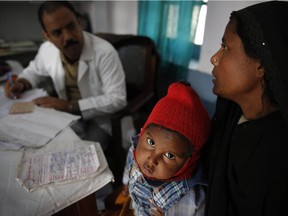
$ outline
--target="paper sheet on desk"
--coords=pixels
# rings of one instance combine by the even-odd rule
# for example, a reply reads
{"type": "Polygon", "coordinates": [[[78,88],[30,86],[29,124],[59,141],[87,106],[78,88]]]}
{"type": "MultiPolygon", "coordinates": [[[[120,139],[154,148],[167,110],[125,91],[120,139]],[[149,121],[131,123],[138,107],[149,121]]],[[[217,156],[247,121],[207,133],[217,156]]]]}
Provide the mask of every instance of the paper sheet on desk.
{"type": "Polygon", "coordinates": [[[47,108],[35,107],[34,112],[30,113],[21,114],[13,115],[7,115],[3,118],[0,119],[0,140],[21,145],[21,146],[38,147],[45,145],[49,141],[53,138],[62,130],[71,124],[71,123],[80,118],[81,117],[62,112],[52,109],[47,108]]]}
{"type": "Polygon", "coordinates": [[[91,144],[91,142],[86,142],[91,145],[86,145],[76,148],[64,151],[57,152],[53,152],[42,154],[38,154],[32,151],[26,151],[23,157],[17,178],[17,181],[22,185],[30,192],[34,190],[42,188],[42,187],[55,182],[68,183],[72,181],[78,180],[89,177],[89,176],[97,171],[100,165],[99,161],[94,144],[91,144]]]}
{"type": "Polygon", "coordinates": [[[47,96],[47,92],[42,89],[34,89],[27,91],[20,96],[22,97],[16,100],[12,100],[6,97],[4,92],[4,88],[2,86],[0,89],[0,119],[9,114],[9,111],[12,105],[16,102],[27,102],[31,101],[36,98],[44,96],[47,96]]]}

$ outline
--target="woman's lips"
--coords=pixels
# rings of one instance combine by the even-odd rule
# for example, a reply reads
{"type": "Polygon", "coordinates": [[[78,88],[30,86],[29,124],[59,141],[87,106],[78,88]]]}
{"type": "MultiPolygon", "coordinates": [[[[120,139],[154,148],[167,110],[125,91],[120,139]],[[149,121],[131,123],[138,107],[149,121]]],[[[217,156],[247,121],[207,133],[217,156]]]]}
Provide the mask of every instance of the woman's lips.
{"type": "Polygon", "coordinates": [[[215,73],[213,69],[212,73],[212,77],[213,77],[212,81],[215,85],[216,80],[215,73]]]}

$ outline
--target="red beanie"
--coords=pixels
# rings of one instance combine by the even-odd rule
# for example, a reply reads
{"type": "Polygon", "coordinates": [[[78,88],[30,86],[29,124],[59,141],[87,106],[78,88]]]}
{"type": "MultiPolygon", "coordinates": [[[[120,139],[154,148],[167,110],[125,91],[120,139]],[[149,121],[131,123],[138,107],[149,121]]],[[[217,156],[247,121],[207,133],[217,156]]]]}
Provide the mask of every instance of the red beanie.
{"type": "Polygon", "coordinates": [[[150,124],[156,124],[179,133],[185,137],[190,141],[193,146],[193,150],[192,154],[180,170],[176,174],[173,178],[168,180],[178,180],[190,177],[194,174],[194,170],[197,165],[198,160],[199,156],[199,152],[206,141],[208,137],[210,130],[210,121],[209,116],[206,110],[202,104],[199,97],[195,91],[190,87],[189,83],[185,82],[177,82],[173,83],[169,86],[167,95],[158,101],[144,125],[142,132],[150,124]]]}

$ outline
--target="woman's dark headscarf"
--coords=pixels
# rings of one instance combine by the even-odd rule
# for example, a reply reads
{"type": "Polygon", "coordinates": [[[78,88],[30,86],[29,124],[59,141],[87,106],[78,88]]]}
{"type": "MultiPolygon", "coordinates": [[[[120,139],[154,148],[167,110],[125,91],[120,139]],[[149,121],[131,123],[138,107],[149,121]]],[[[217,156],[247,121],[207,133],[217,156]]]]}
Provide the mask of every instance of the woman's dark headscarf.
{"type": "Polygon", "coordinates": [[[235,18],[237,22],[237,32],[242,41],[246,54],[251,57],[256,59],[260,59],[263,66],[264,66],[266,73],[264,78],[266,83],[265,95],[267,93],[272,102],[278,104],[287,122],[288,122],[288,2],[278,1],[272,1],[270,2],[263,2],[231,13],[231,19],[235,18]]]}

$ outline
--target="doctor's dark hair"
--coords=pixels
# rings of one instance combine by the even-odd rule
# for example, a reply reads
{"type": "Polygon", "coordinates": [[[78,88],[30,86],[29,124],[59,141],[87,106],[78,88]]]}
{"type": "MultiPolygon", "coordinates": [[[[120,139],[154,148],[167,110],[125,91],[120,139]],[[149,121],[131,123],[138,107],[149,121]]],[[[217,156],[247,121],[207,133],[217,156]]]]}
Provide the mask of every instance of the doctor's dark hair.
{"type": "Polygon", "coordinates": [[[265,83],[264,90],[264,96],[268,98],[272,103],[276,105],[278,104],[273,95],[273,91],[270,85],[270,82],[272,78],[273,71],[275,70],[273,66],[271,54],[265,42],[263,34],[260,26],[253,17],[246,11],[241,10],[239,11],[234,11],[231,13],[230,20],[236,20],[237,25],[236,29],[237,33],[241,40],[246,54],[250,57],[254,59],[260,60],[260,61],[263,66],[265,70],[264,79],[265,83]]]}
{"type": "Polygon", "coordinates": [[[78,17],[78,13],[75,10],[73,6],[70,2],[66,1],[45,1],[39,6],[38,11],[38,19],[43,30],[46,31],[45,25],[44,25],[43,21],[43,17],[45,13],[49,14],[53,13],[59,9],[62,8],[66,8],[72,12],[76,17],[78,17]]]}

